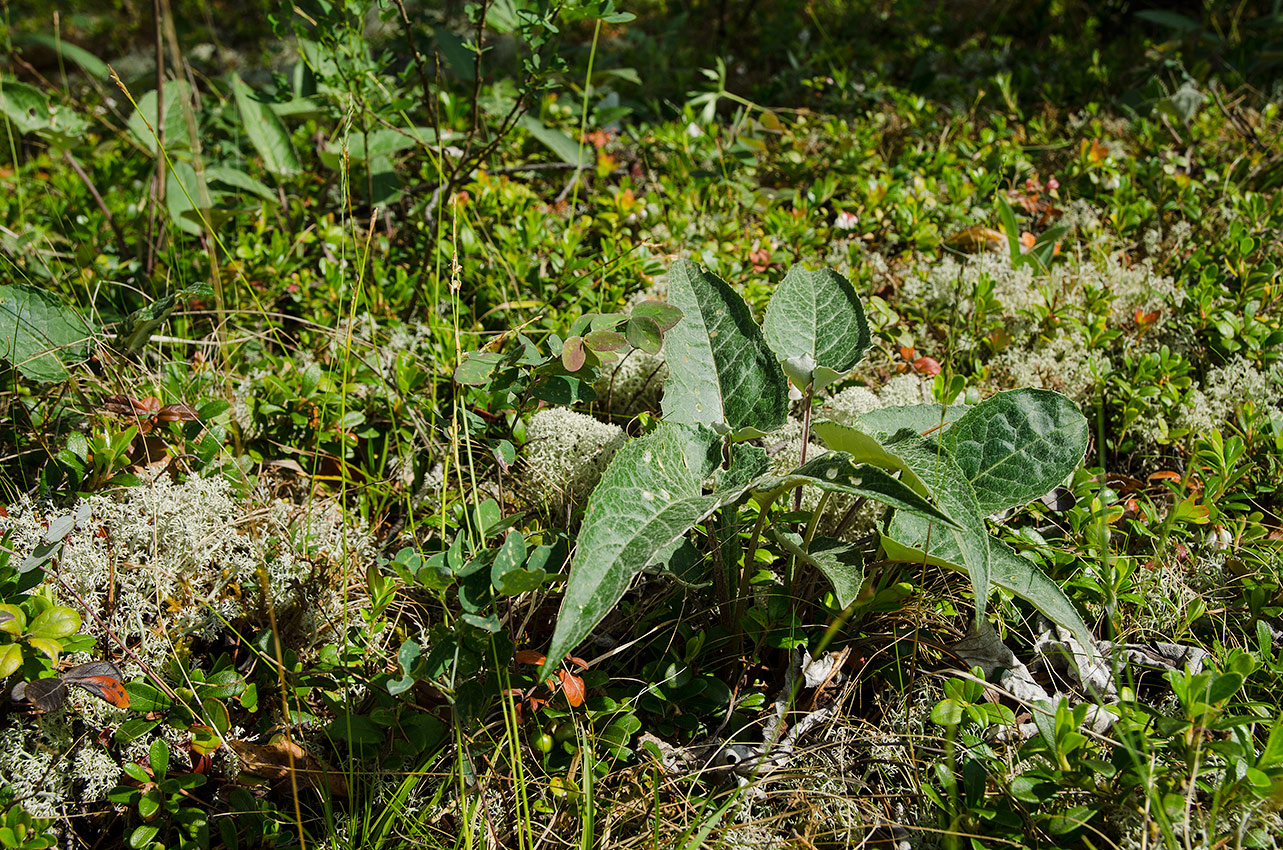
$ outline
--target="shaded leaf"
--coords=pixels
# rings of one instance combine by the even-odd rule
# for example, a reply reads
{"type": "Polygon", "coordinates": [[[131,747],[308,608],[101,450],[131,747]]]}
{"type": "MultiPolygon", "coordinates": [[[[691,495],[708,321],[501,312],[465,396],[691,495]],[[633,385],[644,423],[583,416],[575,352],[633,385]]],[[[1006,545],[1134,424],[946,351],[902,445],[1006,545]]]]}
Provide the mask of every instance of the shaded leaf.
{"type": "Polygon", "coordinates": [[[594,156],[592,151],[584,149],[568,135],[561,131],[549,128],[532,115],[526,114],[517,123],[556,155],[562,161],[572,166],[585,167],[592,163],[594,156]]]}
{"type": "Polygon", "coordinates": [[[232,86],[236,102],[248,137],[263,160],[265,168],[278,177],[293,175],[301,171],[301,165],[285,125],[268,104],[256,98],[253,92],[236,74],[232,76],[232,86]]]}
{"type": "Polygon", "coordinates": [[[977,622],[982,620],[989,593],[990,539],[973,492],[958,466],[946,452],[932,439],[906,433],[902,438],[886,443],[887,449],[899,455],[935,495],[938,504],[960,527],[948,528],[915,515],[899,511],[895,512],[884,536],[915,552],[908,555],[884,544],[889,557],[921,562],[924,553],[963,566],[969,575],[975,596],[977,622]]]}
{"type": "Polygon", "coordinates": [[[110,75],[110,70],[106,63],[87,50],[63,39],[42,33],[23,33],[12,36],[16,44],[37,44],[52,50],[62,58],[70,61],[77,65],[89,76],[105,81],[110,75]]]}
{"type": "Polygon", "coordinates": [[[862,554],[858,548],[837,539],[821,537],[813,537],[809,551],[802,548],[802,537],[776,526],[772,531],[774,538],[786,551],[800,560],[818,569],[830,582],[839,605],[844,608],[855,600],[864,582],[864,563],[862,554]]]}
{"type": "Polygon", "coordinates": [[[237,757],[241,770],[245,773],[272,781],[287,779],[292,773],[302,784],[306,784],[318,790],[324,790],[335,796],[345,797],[349,793],[344,775],[293,742],[279,741],[263,745],[229,738],[226,743],[237,757]]]}
{"type": "Polygon", "coordinates": [[[68,367],[88,359],[90,352],[91,329],[78,312],[65,305],[53,294],[26,284],[0,285],[0,355],[29,379],[42,382],[61,382],[69,377],[68,367]]]}
{"type": "Polygon", "coordinates": [[[763,506],[775,500],[779,495],[800,485],[811,485],[823,490],[861,496],[873,499],[903,511],[956,526],[950,516],[907,485],[881,469],[872,465],[855,463],[850,456],[842,452],[828,452],[810,460],[790,473],[762,478],[753,484],[753,496],[763,506]]]}

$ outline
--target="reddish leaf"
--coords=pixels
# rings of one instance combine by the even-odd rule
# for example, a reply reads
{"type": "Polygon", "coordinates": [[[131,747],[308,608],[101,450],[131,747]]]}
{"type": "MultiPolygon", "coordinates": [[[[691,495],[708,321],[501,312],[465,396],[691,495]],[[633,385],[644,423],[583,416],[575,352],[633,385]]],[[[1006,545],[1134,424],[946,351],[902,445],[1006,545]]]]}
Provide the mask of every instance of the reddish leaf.
{"type": "Polygon", "coordinates": [[[519,663],[537,665],[542,665],[546,660],[546,656],[533,650],[522,650],[515,653],[515,660],[519,663]]]}
{"type": "Polygon", "coordinates": [[[586,354],[583,337],[577,336],[571,336],[564,341],[561,356],[564,367],[569,372],[576,372],[586,363],[586,354]]]}
{"type": "Polygon", "coordinates": [[[589,663],[576,656],[567,656],[566,660],[584,670],[588,669],[589,663]]]}
{"type": "Polygon", "coordinates": [[[578,707],[583,704],[585,693],[585,686],[583,680],[579,677],[562,670],[557,670],[562,690],[566,697],[570,707],[578,707]]]}
{"type": "Polygon", "coordinates": [[[901,357],[906,361],[912,361],[915,356],[915,348],[911,346],[901,346],[900,351],[901,357]]]}
{"type": "Polygon", "coordinates": [[[317,790],[326,789],[334,796],[347,796],[348,788],[343,774],[334,769],[293,742],[286,740],[260,745],[228,738],[226,742],[239,761],[242,772],[261,778],[276,781],[288,779],[292,773],[298,780],[306,782],[317,790]]]}
{"type": "Polygon", "coordinates": [[[61,678],[66,683],[76,685],[119,708],[129,708],[130,698],[123,685],[119,669],[109,661],[94,661],[72,668],[64,673],[61,678]]]}
{"type": "Polygon", "coordinates": [[[913,361],[913,368],[918,372],[930,376],[938,375],[941,371],[941,367],[937,360],[933,358],[924,356],[918,358],[913,361]]]}
{"type": "Polygon", "coordinates": [[[149,418],[157,413],[160,408],[159,400],[154,397],[149,397],[139,400],[126,395],[111,395],[103,399],[102,408],[108,412],[131,418],[149,418]]]}

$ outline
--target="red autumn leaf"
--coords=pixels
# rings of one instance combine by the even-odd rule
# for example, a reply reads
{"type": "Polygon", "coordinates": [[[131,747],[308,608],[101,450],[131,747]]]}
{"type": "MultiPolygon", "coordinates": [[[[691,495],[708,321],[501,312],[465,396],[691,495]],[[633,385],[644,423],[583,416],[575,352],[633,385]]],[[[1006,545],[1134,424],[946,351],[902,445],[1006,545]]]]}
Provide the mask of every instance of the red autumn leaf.
{"type": "Polygon", "coordinates": [[[918,372],[925,375],[932,376],[940,374],[941,370],[941,365],[933,358],[924,356],[918,358],[913,361],[913,368],[918,372]]]}
{"type": "Polygon", "coordinates": [[[104,398],[102,404],[102,409],[108,412],[127,417],[149,417],[159,410],[160,405],[157,399],[150,397],[146,399],[138,400],[126,395],[112,395],[104,398]],[[154,409],[151,402],[155,403],[154,409]]]}
{"type": "Polygon", "coordinates": [[[575,656],[567,656],[566,660],[584,670],[588,669],[589,663],[580,658],[575,656]]]}
{"type": "Polygon", "coordinates": [[[571,707],[578,707],[583,704],[585,695],[585,686],[583,680],[579,677],[562,670],[558,670],[558,675],[562,691],[571,707]]]}
{"type": "Polygon", "coordinates": [[[545,664],[546,656],[533,650],[521,650],[515,653],[515,660],[519,663],[537,665],[545,664]]]}
{"type": "Polygon", "coordinates": [[[119,708],[129,708],[130,698],[123,685],[119,669],[109,661],[94,661],[72,668],[64,673],[61,678],[66,683],[76,685],[119,708]]]}
{"type": "Polygon", "coordinates": [[[903,359],[908,362],[913,361],[916,353],[915,348],[911,346],[902,346],[900,349],[900,354],[903,359]]]}

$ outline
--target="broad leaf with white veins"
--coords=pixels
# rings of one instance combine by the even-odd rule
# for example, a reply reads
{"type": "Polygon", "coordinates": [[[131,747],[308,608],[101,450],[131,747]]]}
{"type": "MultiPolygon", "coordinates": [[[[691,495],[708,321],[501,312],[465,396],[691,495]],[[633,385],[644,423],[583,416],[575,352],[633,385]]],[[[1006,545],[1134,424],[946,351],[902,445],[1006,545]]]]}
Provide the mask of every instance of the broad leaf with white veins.
{"type": "Polygon", "coordinates": [[[859,299],[850,281],[832,269],[808,270],[798,265],[792,267],[772,296],[768,305],[763,325],[765,339],[794,384],[802,389],[813,383],[816,390],[844,376],[861,360],[870,343],[870,331],[859,299]]]}
{"type": "Polygon", "coordinates": [[[787,381],[744,300],[724,281],[690,261],[678,260],[669,271],[668,295],[670,302],[681,310],[684,318],[665,334],[665,348],[669,374],[665,383],[662,407],[665,420],[681,424],[709,426],[721,433],[729,432],[747,436],[769,433],[784,424],[788,407],[787,381]]]}

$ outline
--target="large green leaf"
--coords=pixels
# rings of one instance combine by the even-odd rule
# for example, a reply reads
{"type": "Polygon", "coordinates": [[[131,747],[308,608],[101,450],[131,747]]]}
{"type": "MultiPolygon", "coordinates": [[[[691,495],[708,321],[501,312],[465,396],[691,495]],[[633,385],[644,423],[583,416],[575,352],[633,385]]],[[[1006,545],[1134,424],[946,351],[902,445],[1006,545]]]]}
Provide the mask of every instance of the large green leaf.
{"type": "MultiPolygon", "coordinates": [[[[164,88],[164,109],[163,113],[164,131],[162,142],[169,154],[191,150],[192,146],[190,138],[187,112],[190,108],[190,89],[184,80],[166,81],[164,88]]],[[[137,99],[135,111],[128,120],[128,128],[141,145],[155,157],[158,151],[156,135],[158,98],[155,90],[150,90],[137,99]]]]}
{"type": "Polygon", "coordinates": [[[592,160],[592,155],[590,151],[583,148],[564,132],[549,128],[532,115],[527,114],[522,117],[518,123],[566,164],[579,167],[586,167],[592,160]]]}
{"type": "Polygon", "coordinates": [[[967,409],[964,405],[948,406],[924,403],[916,405],[896,406],[873,410],[858,417],[854,424],[857,429],[872,436],[883,443],[903,430],[908,429],[920,434],[941,431],[966,413],[967,409]]]}
{"type": "MultiPolygon", "coordinates": [[[[1034,563],[1016,554],[1010,547],[989,535],[979,506],[960,466],[949,459],[936,439],[917,437],[899,441],[888,448],[902,454],[920,473],[938,463],[939,478],[924,476],[933,486],[941,506],[966,525],[964,530],[946,535],[938,526],[930,529],[919,517],[896,513],[881,541],[887,557],[894,560],[925,562],[968,573],[975,587],[976,572],[968,558],[984,552],[986,583],[1000,586],[1028,601],[1059,626],[1072,632],[1084,646],[1091,646],[1091,633],[1074,606],[1059,585],[1039,570],[1034,563]],[[965,505],[973,512],[964,519],[965,505]]],[[[977,621],[982,618],[988,590],[983,600],[977,587],[977,621]]]]}
{"type": "Polygon", "coordinates": [[[769,504],[784,492],[802,485],[814,486],[823,490],[874,499],[904,512],[917,514],[927,519],[932,519],[951,525],[956,525],[951,517],[933,505],[903,482],[893,477],[882,469],[872,465],[855,463],[850,456],[842,452],[829,452],[812,459],[786,475],[767,476],[752,484],[753,496],[761,504],[769,504]]]}
{"type": "Polygon", "coordinates": [[[209,219],[209,213],[214,199],[199,175],[192,165],[185,161],[176,160],[166,174],[166,205],[172,220],[179,228],[193,236],[199,236],[203,230],[203,226],[209,219]]]}
{"type": "Polygon", "coordinates": [[[25,284],[0,285],[0,357],[9,362],[27,378],[43,382],[57,382],[69,378],[67,367],[86,360],[90,353],[91,329],[81,316],[50,293],[25,284]]]}
{"type": "Polygon", "coordinates": [[[301,165],[285,125],[269,104],[257,99],[252,90],[236,75],[232,76],[232,87],[247,135],[255,148],[263,159],[265,168],[278,177],[296,174],[301,170],[301,165]]]}
{"type": "Polygon", "coordinates": [[[21,133],[35,134],[54,147],[66,149],[79,140],[89,123],[74,109],[53,103],[42,91],[25,84],[0,79],[0,113],[9,119],[21,133]]]}
{"type": "Polygon", "coordinates": [[[1073,633],[1083,647],[1094,647],[1093,635],[1062,588],[1031,561],[1021,556],[1000,540],[993,539],[990,543],[991,567],[990,577],[993,583],[1028,601],[1058,626],[1073,633]]]}
{"type": "Polygon", "coordinates": [[[828,578],[833,587],[835,596],[840,606],[846,608],[856,597],[864,581],[864,567],[863,558],[859,548],[836,539],[816,536],[812,541],[809,550],[803,549],[801,536],[775,526],[772,530],[772,535],[785,551],[817,569],[828,578]]]}
{"type": "Polygon", "coordinates": [[[681,310],[684,318],[665,335],[669,374],[665,383],[662,407],[665,419],[678,423],[709,426],[719,431],[764,434],[778,429],[786,420],[788,403],[787,381],[744,300],[724,281],[692,262],[680,259],[669,271],[668,301],[681,310]]]}
{"type": "Polygon", "coordinates": [[[789,271],[769,301],[763,325],[764,337],[786,372],[796,385],[803,388],[812,383],[818,389],[842,377],[859,362],[870,343],[870,331],[860,300],[848,279],[831,269],[809,270],[796,264],[789,271]]]}
{"type": "Polygon", "coordinates": [[[538,678],[545,678],[575,648],[621,599],[634,575],[722,504],[723,494],[702,494],[702,483],[720,461],[721,440],[711,430],[666,421],[650,434],[632,441],[619,450],[590,498],[546,662],[538,678]]]}
{"type": "Polygon", "coordinates": [[[207,181],[216,181],[249,193],[269,203],[275,204],[279,201],[276,193],[267,185],[238,169],[227,167],[210,167],[205,169],[205,174],[207,181]]]}
{"type": "Polygon", "coordinates": [[[15,43],[23,45],[34,44],[45,47],[60,55],[62,59],[69,60],[79,66],[91,77],[106,80],[110,75],[110,68],[103,61],[87,50],[64,40],[45,33],[14,34],[13,39],[15,43]]]}
{"type": "Polygon", "coordinates": [[[1089,429],[1087,421],[1074,403],[1061,394],[1041,389],[1018,389],[999,393],[971,408],[941,436],[942,444],[951,454],[975,492],[980,511],[985,516],[1025,504],[1048,493],[1082,462],[1087,448],[1089,429]]]}
{"type": "MultiPolygon", "coordinates": [[[[1003,588],[1031,603],[1056,625],[1072,633],[1084,647],[1091,646],[1092,634],[1075,607],[1061,587],[1029,560],[1019,555],[1002,541],[990,538],[990,580],[993,585],[1003,588]]],[[[933,552],[925,555],[920,549],[909,547],[890,537],[884,535],[881,540],[887,559],[930,564],[966,573],[966,567],[941,555],[933,546],[933,552]]]]}
{"type": "Polygon", "coordinates": [[[870,464],[889,471],[901,473],[901,479],[918,493],[922,495],[930,495],[926,485],[899,456],[887,451],[878,439],[856,428],[829,420],[820,420],[812,424],[812,433],[820,438],[828,448],[849,454],[854,462],[870,464]]]}
{"type": "Polygon", "coordinates": [[[935,495],[937,503],[960,527],[949,528],[911,513],[896,511],[884,535],[904,549],[915,551],[907,559],[891,546],[886,546],[889,557],[921,561],[924,553],[963,567],[969,575],[975,596],[977,622],[982,620],[989,592],[990,576],[990,540],[973,491],[957,465],[936,440],[907,433],[887,444],[887,448],[900,456],[935,495]]]}

